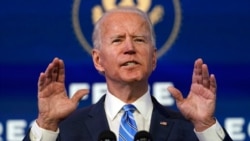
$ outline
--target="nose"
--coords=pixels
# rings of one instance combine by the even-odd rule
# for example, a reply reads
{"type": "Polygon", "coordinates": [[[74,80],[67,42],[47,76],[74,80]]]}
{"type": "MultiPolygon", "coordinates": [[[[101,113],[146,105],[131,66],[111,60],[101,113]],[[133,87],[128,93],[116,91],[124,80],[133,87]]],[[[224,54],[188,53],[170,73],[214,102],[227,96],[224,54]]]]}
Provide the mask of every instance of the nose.
{"type": "Polygon", "coordinates": [[[135,51],[135,47],[133,43],[132,39],[127,39],[125,45],[125,50],[124,54],[135,54],[136,52],[135,51]]]}

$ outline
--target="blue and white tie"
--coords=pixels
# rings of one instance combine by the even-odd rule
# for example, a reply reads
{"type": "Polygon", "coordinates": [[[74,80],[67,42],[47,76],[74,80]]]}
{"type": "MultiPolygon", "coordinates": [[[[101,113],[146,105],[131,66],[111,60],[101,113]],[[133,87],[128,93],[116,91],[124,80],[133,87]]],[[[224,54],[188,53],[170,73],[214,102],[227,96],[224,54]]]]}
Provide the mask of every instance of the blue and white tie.
{"type": "Polygon", "coordinates": [[[133,113],[135,110],[136,109],[134,105],[130,104],[126,104],[128,105],[123,106],[124,113],[121,119],[121,121],[119,131],[119,141],[133,141],[134,139],[134,135],[136,134],[137,130],[137,128],[136,123],[134,118],[133,113]]]}

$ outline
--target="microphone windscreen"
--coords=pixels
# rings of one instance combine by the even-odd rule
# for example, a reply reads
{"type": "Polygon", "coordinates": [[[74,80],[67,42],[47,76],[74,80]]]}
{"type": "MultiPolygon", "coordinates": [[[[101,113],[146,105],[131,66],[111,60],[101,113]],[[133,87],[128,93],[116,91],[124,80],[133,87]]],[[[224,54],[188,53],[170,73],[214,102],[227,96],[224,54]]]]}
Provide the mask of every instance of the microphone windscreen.
{"type": "Polygon", "coordinates": [[[104,130],[106,131],[101,132],[98,137],[98,141],[116,141],[116,136],[113,132],[109,130],[104,130]]]}
{"type": "Polygon", "coordinates": [[[134,141],[153,141],[152,138],[151,134],[149,132],[145,131],[140,131],[136,133],[134,139],[134,141]]]}

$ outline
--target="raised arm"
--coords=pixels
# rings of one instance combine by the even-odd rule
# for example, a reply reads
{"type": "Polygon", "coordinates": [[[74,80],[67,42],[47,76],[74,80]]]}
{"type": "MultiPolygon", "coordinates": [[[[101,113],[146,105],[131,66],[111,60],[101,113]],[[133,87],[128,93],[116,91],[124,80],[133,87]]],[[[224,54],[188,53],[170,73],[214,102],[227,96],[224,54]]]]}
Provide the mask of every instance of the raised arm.
{"type": "Polygon", "coordinates": [[[181,92],[177,89],[173,87],[169,87],[168,89],[174,98],[175,98],[177,105],[178,108],[181,112],[187,119],[192,121],[197,132],[198,131],[203,131],[208,128],[212,126],[216,121],[214,117],[215,108],[216,102],[216,90],[217,88],[215,76],[212,74],[210,75],[206,64],[204,64],[202,59],[197,59],[194,64],[193,74],[192,78],[192,82],[189,94],[188,94],[187,98],[184,98],[181,92]]]}
{"type": "Polygon", "coordinates": [[[56,58],[54,58],[54,59],[48,66],[45,72],[40,73],[39,79],[38,82],[38,107],[39,111],[37,120],[36,120],[38,125],[42,128],[49,130],[56,131],[58,127],[59,122],[65,118],[72,112],[76,109],[79,101],[82,97],[88,93],[88,90],[84,89],[78,90],[74,96],[70,99],[69,97],[68,99],[67,93],[65,87],[65,71],[64,64],[63,60],[56,58]]]}

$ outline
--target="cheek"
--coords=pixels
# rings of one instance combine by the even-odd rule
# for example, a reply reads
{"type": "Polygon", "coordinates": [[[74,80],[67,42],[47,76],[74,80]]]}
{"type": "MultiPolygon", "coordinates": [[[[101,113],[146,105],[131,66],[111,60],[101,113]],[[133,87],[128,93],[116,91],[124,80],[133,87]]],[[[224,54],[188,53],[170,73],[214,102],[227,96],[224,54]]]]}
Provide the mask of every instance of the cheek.
{"type": "Polygon", "coordinates": [[[110,67],[114,66],[115,62],[117,58],[115,54],[113,52],[109,51],[110,52],[103,52],[101,56],[101,62],[102,66],[106,69],[106,68],[110,68],[110,67]]]}
{"type": "Polygon", "coordinates": [[[149,68],[153,70],[155,68],[156,62],[156,56],[152,50],[149,50],[147,53],[147,58],[146,57],[145,62],[147,60],[147,62],[145,63],[147,63],[149,68]]]}

